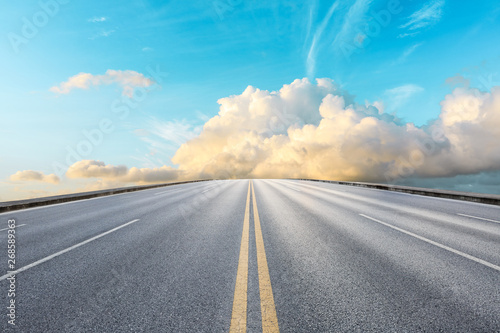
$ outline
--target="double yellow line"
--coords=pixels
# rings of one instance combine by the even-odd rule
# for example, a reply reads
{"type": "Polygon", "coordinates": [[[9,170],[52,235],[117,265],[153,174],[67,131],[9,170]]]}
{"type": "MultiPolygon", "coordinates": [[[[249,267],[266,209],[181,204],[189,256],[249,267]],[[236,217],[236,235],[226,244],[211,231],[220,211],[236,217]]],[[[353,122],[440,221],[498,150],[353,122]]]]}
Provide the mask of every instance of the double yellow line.
{"type": "Polygon", "coordinates": [[[257,259],[259,283],[262,323],[262,328],[263,332],[279,332],[278,323],[267,262],[259,216],[256,201],[253,182],[250,180],[248,188],[240,251],[234,296],[232,314],[230,329],[230,333],[237,332],[246,332],[247,316],[247,302],[249,243],[250,211],[250,194],[252,194],[253,210],[255,230],[257,259]]]}

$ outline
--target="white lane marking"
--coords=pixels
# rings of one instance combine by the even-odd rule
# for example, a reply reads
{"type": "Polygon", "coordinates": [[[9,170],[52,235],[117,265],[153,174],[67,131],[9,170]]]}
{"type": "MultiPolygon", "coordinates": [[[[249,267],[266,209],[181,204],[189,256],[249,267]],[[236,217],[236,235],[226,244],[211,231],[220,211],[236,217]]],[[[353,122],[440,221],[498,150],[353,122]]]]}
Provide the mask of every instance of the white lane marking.
{"type": "Polygon", "coordinates": [[[129,225],[139,221],[139,219],[134,219],[136,220],[131,221],[98,235],[77,244],[65,249],[44,258],[34,262],[28,265],[18,269],[17,270],[4,275],[0,277],[0,281],[4,280],[10,277],[28,269],[36,266],[52,259],[65,253],[84,245],[95,240],[129,225]]]}
{"type": "Polygon", "coordinates": [[[463,252],[460,251],[439,243],[426,238],[405,230],[384,222],[368,216],[364,214],[358,214],[361,216],[383,225],[411,236],[446,250],[486,266],[494,269],[500,272],[500,266],[491,263],[463,252]]]}
{"type": "Polygon", "coordinates": [[[479,217],[463,214],[457,213],[457,215],[458,215],[471,218],[487,221],[496,223],[500,223],[500,221],[490,219],[479,217]]]}
{"type": "MultiPolygon", "coordinates": [[[[15,228],[17,228],[27,225],[25,224],[19,224],[21,225],[16,225],[15,228]]],[[[13,229],[11,228],[2,228],[4,229],[0,229],[0,231],[4,231],[9,229],[13,229]]]]}

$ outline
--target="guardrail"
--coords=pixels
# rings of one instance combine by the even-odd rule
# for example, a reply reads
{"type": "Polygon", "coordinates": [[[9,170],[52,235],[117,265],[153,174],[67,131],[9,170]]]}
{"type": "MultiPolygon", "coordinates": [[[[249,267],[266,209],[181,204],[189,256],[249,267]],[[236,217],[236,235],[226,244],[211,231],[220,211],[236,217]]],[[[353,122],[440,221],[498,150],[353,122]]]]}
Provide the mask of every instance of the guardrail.
{"type": "Polygon", "coordinates": [[[209,179],[205,180],[197,180],[180,182],[149,185],[128,187],[104,190],[70,194],[66,195],[46,197],[31,199],[17,201],[3,202],[0,203],[0,213],[35,207],[50,205],[93,198],[117,194],[137,191],[150,189],[169,186],[183,184],[206,181],[209,179]]]}
{"type": "Polygon", "coordinates": [[[500,205],[500,195],[485,194],[466,192],[439,190],[423,188],[404,186],[383,184],[358,182],[336,181],[312,179],[294,179],[296,180],[300,180],[322,182],[342,185],[362,187],[398,192],[421,195],[425,196],[445,198],[466,201],[488,204],[495,205],[500,205]]]}

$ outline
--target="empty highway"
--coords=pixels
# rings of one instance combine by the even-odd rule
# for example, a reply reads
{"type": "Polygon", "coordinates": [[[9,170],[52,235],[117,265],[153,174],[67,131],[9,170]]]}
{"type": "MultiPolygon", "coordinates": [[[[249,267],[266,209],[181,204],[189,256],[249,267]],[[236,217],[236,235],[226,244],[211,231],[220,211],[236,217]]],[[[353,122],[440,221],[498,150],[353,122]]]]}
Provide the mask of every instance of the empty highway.
{"type": "Polygon", "coordinates": [[[255,332],[500,332],[500,207],[481,204],[309,181],[287,180],[226,180],[183,184],[0,214],[0,289],[1,311],[0,332],[255,332]],[[15,234],[15,276],[9,267],[8,234],[15,234]],[[8,322],[9,304],[15,299],[15,326],[8,322]],[[15,288],[15,296],[8,295],[11,288],[15,288]]]}

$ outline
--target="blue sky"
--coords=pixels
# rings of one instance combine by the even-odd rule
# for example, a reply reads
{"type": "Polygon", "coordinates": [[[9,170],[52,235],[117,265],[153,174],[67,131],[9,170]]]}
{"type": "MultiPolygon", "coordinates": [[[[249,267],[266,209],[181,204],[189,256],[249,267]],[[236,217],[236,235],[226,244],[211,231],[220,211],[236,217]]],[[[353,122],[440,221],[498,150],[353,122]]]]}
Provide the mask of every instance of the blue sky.
{"type": "MultiPolygon", "coordinates": [[[[56,175],[62,180],[54,186],[43,181],[13,181],[10,177],[19,171],[32,170],[47,175],[54,173],[54,161],[64,163],[70,146],[74,148],[85,138],[81,131],[93,131],[104,118],[112,121],[114,129],[85,156],[85,160],[104,161],[106,165],[124,165],[128,168],[178,167],[171,159],[180,145],[199,135],[204,124],[219,112],[218,99],[241,94],[250,85],[262,90],[276,91],[298,79],[329,78],[358,104],[381,102],[385,113],[396,115],[403,122],[422,126],[439,117],[443,99],[455,89],[448,79],[458,75],[470,81],[469,86],[487,93],[500,82],[500,44],[498,40],[500,6],[497,1],[472,2],[443,0],[413,1],[379,1],[361,0],[300,2],[296,1],[138,1],[43,1],[4,2],[0,23],[1,38],[0,67],[1,76],[0,105],[1,178],[5,189],[0,196],[4,200],[94,188],[88,184],[104,179],[99,177],[76,179],[66,182],[64,174],[56,175]],[[105,75],[108,70],[132,71],[152,80],[144,86],[148,94],[139,102],[125,95],[121,81],[92,84],[86,89],[72,89],[67,94],[51,91],[77,74],[105,75]],[[129,114],[121,119],[116,112],[116,105],[128,105],[129,114]],[[161,71],[160,81],[152,76],[154,71],[161,71]]],[[[486,172],[496,171],[495,167],[488,166],[486,172]]]]}

